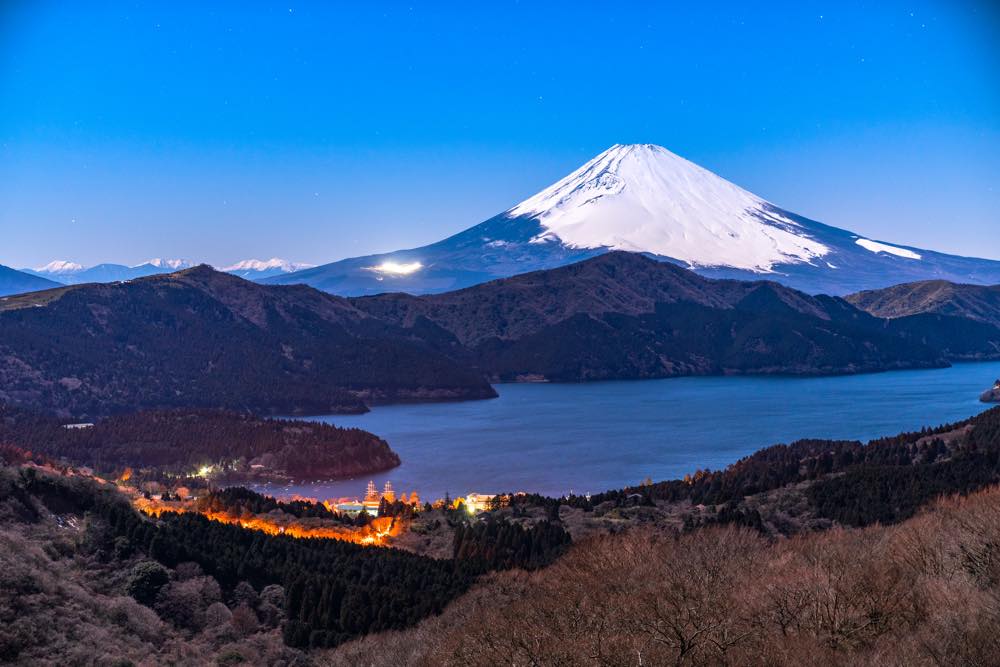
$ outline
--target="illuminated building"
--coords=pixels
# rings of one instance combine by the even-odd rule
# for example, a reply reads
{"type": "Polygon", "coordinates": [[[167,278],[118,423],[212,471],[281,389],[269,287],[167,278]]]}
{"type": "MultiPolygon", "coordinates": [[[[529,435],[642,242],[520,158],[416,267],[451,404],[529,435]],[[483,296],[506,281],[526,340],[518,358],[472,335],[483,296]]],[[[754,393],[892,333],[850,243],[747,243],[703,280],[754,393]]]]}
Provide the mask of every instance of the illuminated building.
{"type": "Polygon", "coordinates": [[[346,502],[339,502],[334,506],[337,511],[345,513],[351,516],[355,516],[365,509],[365,507],[363,503],[355,501],[348,501],[346,502]]]}
{"type": "Polygon", "coordinates": [[[464,504],[467,510],[471,513],[483,512],[488,510],[491,502],[496,494],[488,494],[468,493],[464,499],[464,504]]]}

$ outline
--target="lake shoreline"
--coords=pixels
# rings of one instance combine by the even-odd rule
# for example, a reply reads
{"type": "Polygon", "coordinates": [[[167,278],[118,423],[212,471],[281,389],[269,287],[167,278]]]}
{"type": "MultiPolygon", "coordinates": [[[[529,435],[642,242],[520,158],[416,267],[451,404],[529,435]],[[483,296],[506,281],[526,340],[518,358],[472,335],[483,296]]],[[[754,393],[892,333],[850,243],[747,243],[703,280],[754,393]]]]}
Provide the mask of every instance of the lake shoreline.
{"type": "Polygon", "coordinates": [[[261,486],[263,492],[325,498],[360,496],[370,478],[380,486],[389,480],[398,491],[417,491],[423,499],[500,491],[529,491],[557,497],[570,492],[594,493],[635,484],[648,477],[658,480],[679,478],[698,469],[719,469],[761,448],[804,438],[867,440],[968,418],[990,407],[978,400],[983,388],[1000,375],[1000,362],[959,362],[947,368],[817,377],[752,376],[703,376],[642,380],[605,380],[580,383],[499,383],[495,400],[379,406],[362,416],[332,415],[312,418],[340,426],[363,428],[385,439],[403,462],[390,471],[329,483],[261,486]]]}

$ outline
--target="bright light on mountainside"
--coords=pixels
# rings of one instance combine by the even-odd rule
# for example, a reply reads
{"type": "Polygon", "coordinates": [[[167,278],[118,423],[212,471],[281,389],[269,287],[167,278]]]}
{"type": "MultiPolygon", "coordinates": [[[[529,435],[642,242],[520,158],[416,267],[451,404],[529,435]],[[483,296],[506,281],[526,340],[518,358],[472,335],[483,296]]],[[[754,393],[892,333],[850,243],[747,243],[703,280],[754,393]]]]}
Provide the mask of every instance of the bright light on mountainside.
{"type": "Polygon", "coordinates": [[[421,262],[400,263],[387,261],[373,267],[369,267],[369,270],[384,274],[399,275],[406,275],[414,273],[423,267],[421,262]]]}

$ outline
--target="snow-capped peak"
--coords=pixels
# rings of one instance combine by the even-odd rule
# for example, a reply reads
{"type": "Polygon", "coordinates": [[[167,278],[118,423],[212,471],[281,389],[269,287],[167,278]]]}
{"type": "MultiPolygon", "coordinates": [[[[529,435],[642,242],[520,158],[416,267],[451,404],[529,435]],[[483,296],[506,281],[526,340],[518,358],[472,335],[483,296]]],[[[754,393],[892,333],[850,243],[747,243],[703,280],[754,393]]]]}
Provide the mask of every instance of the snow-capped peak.
{"type": "Polygon", "coordinates": [[[191,267],[193,265],[189,261],[181,259],[172,259],[154,258],[133,266],[132,269],[141,266],[149,265],[157,268],[164,269],[178,270],[191,267]]]}
{"type": "Polygon", "coordinates": [[[557,240],[573,248],[606,248],[653,253],[703,267],[724,266],[762,272],[770,271],[775,264],[809,262],[830,252],[828,247],[810,236],[803,227],[761,198],[684,159],[659,146],[648,144],[617,145],[608,149],[565,178],[507,211],[509,217],[533,217],[544,229],[535,242],[557,240]]]}
{"type": "Polygon", "coordinates": [[[249,259],[238,262],[221,270],[228,272],[239,271],[265,271],[277,269],[286,273],[308,268],[312,268],[314,265],[302,263],[295,263],[279,258],[272,258],[268,260],[249,259]]]}
{"type": "Polygon", "coordinates": [[[64,260],[56,260],[34,270],[38,271],[36,272],[54,274],[68,274],[82,271],[85,268],[80,264],[64,260]]]}

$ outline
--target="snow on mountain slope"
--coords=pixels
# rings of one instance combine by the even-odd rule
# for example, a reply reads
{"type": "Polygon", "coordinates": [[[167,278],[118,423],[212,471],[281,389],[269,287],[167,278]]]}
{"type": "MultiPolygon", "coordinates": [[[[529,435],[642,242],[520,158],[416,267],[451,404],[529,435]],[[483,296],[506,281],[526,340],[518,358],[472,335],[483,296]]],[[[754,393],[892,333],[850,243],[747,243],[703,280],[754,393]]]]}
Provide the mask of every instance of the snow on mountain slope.
{"type": "Polygon", "coordinates": [[[300,263],[296,263],[286,260],[278,258],[272,258],[269,260],[264,260],[250,259],[241,261],[222,269],[223,271],[230,272],[245,270],[258,271],[262,271],[276,269],[286,272],[296,271],[305,268],[310,268],[315,265],[300,263]]]}
{"type": "Polygon", "coordinates": [[[45,274],[60,275],[76,273],[85,269],[81,264],[65,260],[55,260],[43,266],[34,269],[34,273],[45,274]]]}
{"type": "Polygon", "coordinates": [[[1000,283],[1000,261],[961,257],[880,241],[811,220],[783,209],[656,145],[615,145],[559,181],[495,217],[435,243],[421,247],[341,260],[322,266],[263,279],[270,283],[305,283],[337,294],[354,295],[394,291],[432,293],[456,289],[497,278],[573,263],[614,249],[634,251],[685,266],[709,277],[748,279],[769,278],[810,293],[842,294],[918,280],[939,279],[978,284],[1000,283]],[[408,271],[393,271],[393,267],[408,267],[408,271]]]}
{"type": "Polygon", "coordinates": [[[921,259],[921,255],[912,251],[887,244],[873,241],[866,239],[858,239],[855,243],[874,253],[884,252],[898,256],[911,259],[921,259]]]}
{"type": "MultiPolygon", "coordinates": [[[[192,267],[193,263],[187,260],[154,258],[133,266],[113,263],[104,263],[88,267],[65,260],[57,260],[37,269],[23,269],[24,273],[65,284],[102,283],[130,280],[141,277],[171,272],[192,267]]],[[[248,259],[220,270],[251,280],[255,280],[309,268],[314,265],[291,262],[278,258],[267,260],[248,259]]]]}
{"type": "Polygon", "coordinates": [[[29,273],[65,284],[79,284],[95,282],[114,282],[174,271],[191,267],[191,263],[185,260],[156,258],[133,266],[111,263],[104,263],[88,267],[69,261],[57,260],[37,269],[24,271],[29,273]]]}
{"type": "Polygon", "coordinates": [[[290,262],[280,258],[272,258],[268,260],[247,259],[221,269],[223,271],[237,275],[252,280],[256,280],[270,276],[279,275],[314,267],[312,264],[290,262]]]}
{"type": "Polygon", "coordinates": [[[193,267],[192,263],[186,260],[180,259],[172,259],[154,258],[133,266],[130,268],[139,268],[147,265],[159,269],[166,269],[174,271],[193,267]]]}
{"type": "Polygon", "coordinates": [[[605,248],[652,253],[684,262],[692,266],[725,266],[756,271],[770,271],[775,264],[809,261],[827,254],[830,248],[805,234],[801,226],[764,200],[657,145],[615,145],[567,177],[509,210],[507,215],[535,217],[546,230],[535,240],[554,238],[573,248],[605,248]]]}

